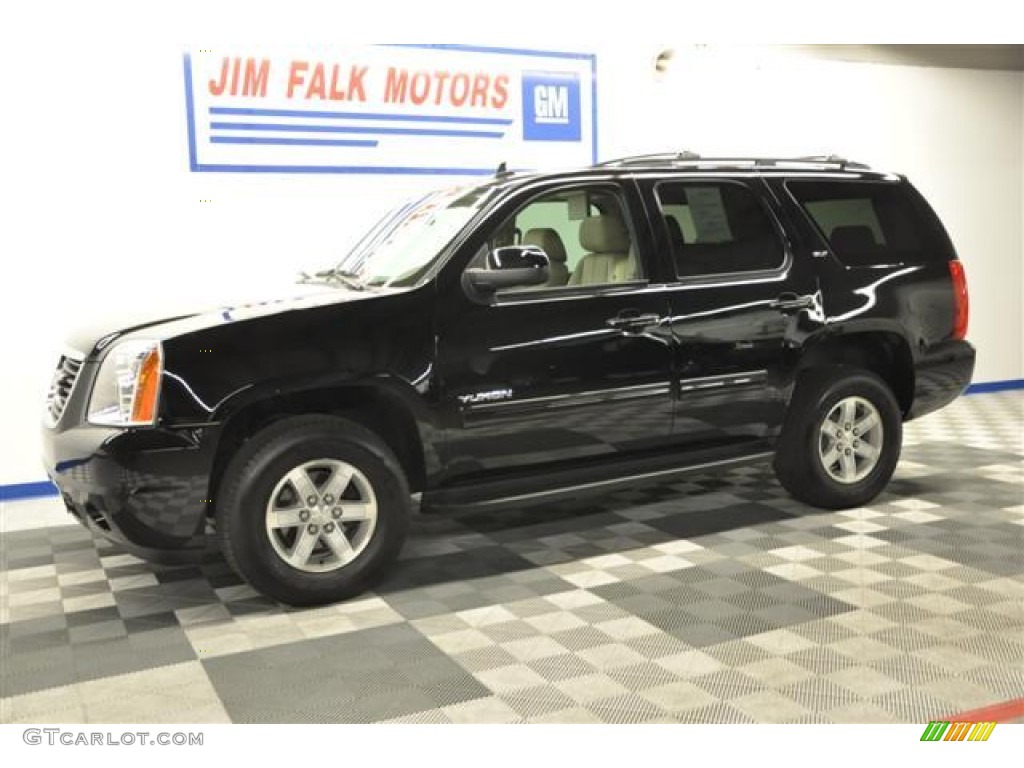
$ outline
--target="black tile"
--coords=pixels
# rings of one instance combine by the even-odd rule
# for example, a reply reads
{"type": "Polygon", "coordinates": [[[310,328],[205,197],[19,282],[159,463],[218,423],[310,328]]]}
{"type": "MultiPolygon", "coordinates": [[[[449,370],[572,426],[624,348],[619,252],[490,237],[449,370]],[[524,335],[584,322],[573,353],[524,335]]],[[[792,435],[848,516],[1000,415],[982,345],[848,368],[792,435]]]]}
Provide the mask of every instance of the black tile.
{"type": "Polygon", "coordinates": [[[746,503],[705,511],[681,513],[647,521],[646,524],[682,539],[693,539],[729,530],[757,526],[758,524],[793,518],[793,515],[767,505],[746,503]]]}
{"type": "Polygon", "coordinates": [[[228,712],[234,722],[373,722],[490,695],[490,691],[409,625],[401,624],[290,644],[272,651],[246,652],[206,660],[202,663],[228,712]]]}
{"type": "Polygon", "coordinates": [[[532,569],[537,567],[527,560],[503,547],[487,546],[461,552],[432,557],[398,561],[377,590],[382,595],[415,588],[451,582],[457,582],[532,569]]]}
{"type": "Polygon", "coordinates": [[[114,620],[119,620],[121,616],[116,606],[106,606],[104,607],[66,613],[67,623],[68,627],[73,627],[82,626],[114,620]]]}

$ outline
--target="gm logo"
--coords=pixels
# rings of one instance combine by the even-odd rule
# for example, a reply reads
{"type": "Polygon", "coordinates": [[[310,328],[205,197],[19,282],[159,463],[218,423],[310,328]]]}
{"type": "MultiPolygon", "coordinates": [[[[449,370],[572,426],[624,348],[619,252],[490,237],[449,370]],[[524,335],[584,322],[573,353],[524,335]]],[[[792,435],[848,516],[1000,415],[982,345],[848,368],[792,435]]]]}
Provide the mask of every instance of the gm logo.
{"type": "Polygon", "coordinates": [[[522,81],[523,123],[523,138],[527,141],[581,141],[581,116],[579,76],[575,73],[524,72],[522,81]]]}

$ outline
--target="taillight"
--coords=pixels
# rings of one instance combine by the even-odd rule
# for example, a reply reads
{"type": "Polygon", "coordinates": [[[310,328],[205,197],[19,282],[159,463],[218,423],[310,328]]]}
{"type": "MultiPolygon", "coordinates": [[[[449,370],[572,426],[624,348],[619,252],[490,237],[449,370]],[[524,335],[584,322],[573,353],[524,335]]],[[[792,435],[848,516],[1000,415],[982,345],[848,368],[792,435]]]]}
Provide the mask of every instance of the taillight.
{"type": "Polygon", "coordinates": [[[952,282],[954,300],[953,311],[952,339],[961,340],[965,338],[967,333],[969,314],[969,304],[968,291],[965,273],[962,263],[957,260],[949,261],[949,266],[952,282]]]}

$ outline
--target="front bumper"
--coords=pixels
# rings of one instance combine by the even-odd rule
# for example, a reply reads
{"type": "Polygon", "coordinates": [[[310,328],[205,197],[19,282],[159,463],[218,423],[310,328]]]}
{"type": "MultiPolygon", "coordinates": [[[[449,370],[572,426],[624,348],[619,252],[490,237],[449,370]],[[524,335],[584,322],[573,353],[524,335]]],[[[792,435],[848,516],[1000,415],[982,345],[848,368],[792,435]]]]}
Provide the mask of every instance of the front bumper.
{"type": "Polygon", "coordinates": [[[915,380],[914,399],[906,420],[914,419],[940,409],[961,395],[971,382],[975,365],[976,352],[973,346],[965,341],[949,341],[931,348],[921,359],[915,361],[915,380]]]}
{"type": "Polygon", "coordinates": [[[43,432],[44,462],[48,475],[58,488],[69,511],[87,527],[146,559],[162,561],[188,559],[188,551],[204,550],[207,514],[211,506],[209,482],[218,427],[173,429],[153,428],[115,429],[79,424],[69,428],[45,427],[43,432]],[[178,551],[178,556],[167,556],[170,551],[178,551]]]}

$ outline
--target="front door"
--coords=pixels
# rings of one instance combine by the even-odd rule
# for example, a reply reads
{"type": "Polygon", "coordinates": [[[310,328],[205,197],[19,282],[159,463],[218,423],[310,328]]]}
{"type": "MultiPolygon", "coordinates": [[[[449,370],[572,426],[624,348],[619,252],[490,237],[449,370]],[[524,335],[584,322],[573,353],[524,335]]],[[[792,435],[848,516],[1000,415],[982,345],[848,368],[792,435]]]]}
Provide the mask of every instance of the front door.
{"type": "Polygon", "coordinates": [[[475,301],[454,281],[452,296],[439,299],[437,362],[447,426],[440,458],[448,478],[480,477],[534,465],[554,469],[664,445],[671,433],[673,407],[670,392],[673,341],[667,323],[669,304],[666,289],[651,289],[650,235],[635,188],[606,182],[543,189],[524,194],[491,224],[489,237],[469,266],[476,265],[489,248],[518,242],[543,247],[552,263],[551,277],[544,287],[500,290],[490,302],[475,301]]]}

